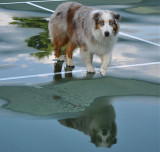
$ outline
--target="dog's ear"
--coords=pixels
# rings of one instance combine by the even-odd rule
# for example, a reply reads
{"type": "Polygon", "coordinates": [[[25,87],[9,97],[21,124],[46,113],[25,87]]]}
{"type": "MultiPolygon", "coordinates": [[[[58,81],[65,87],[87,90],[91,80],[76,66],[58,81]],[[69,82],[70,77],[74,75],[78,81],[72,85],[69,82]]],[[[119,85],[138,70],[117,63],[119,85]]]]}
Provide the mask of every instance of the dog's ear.
{"type": "Polygon", "coordinates": [[[96,25],[99,23],[100,13],[96,12],[98,13],[94,13],[93,16],[93,18],[95,22],[96,25]]]}
{"type": "Polygon", "coordinates": [[[120,18],[120,14],[114,13],[114,15],[113,15],[116,20],[119,21],[120,21],[121,17],[120,18]]]}

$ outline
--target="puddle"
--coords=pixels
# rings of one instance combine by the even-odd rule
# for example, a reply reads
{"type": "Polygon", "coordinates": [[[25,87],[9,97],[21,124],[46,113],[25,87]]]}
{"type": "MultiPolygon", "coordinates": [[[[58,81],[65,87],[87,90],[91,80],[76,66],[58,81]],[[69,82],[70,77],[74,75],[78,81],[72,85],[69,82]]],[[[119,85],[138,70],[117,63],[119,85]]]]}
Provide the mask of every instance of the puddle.
{"type": "Polygon", "coordinates": [[[84,151],[98,151],[102,152],[107,150],[112,152],[117,151],[124,152],[122,151],[139,152],[144,151],[149,152],[152,150],[158,152],[159,142],[158,144],[159,136],[159,118],[160,110],[159,97],[143,96],[115,97],[107,97],[103,96],[95,99],[93,103],[83,112],[79,113],[66,113],[62,115],[50,115],[45,117],[41,117],[37,116],[33,118],[31,117],[27,117],[20,113],[16,113],[19,115],[13,115],[9,117],[5,115],[0,115],[1,126],[0,133],[0,140],[3,141],[0,149],[5,152],[11,149],[14,151],[22,151],[27,152],[30,148],[30,151],[41,151],[39,152],[49,151],[54,148],[54,151],[64,151],[67,149],[74,152],[75,151],[79,152],[84,151]],[[3,140],[7,138],[7,141],[3,140]]]}
{"type": "Polygon", "coordinates": [[[8,103],[8,101],[4,99],[0,98],[0,107],[1,107],[6,104],[8,103]]]}
{"type": "MultiPolygon", "coordinates": [[[[26,4],[18,4],[16,5],[1,5],[0,14],[3,18],[0,21],[0,78],[17,77],[17,79],[5,81],[0,81],[0,151],[5,152],[11,151],[14,152],[40,152],[49,151],[62,152],[68,151],[70,152],[95,151],[102,152],[106,151],[113,152],[117,151],[120,152],[159,152],[160,127],[159,125],[160,115],[160,85],[160,69],[159,65],[138,66],[125,68],[108,69],[106,76],[102,78],[97,71],[96,75],[91,75],[85,72],[85,67],[80,58],[79,51],[75,51],[74,59],[75,68],[70,68],[66,67],[65,62],[56,62],[55,59],[52,45],[48,36],[48,18],[52,14],[26,4]],[[46,74],[46,75],[29,78],[28,76],[40,74],[46,74]],[[19,76],[27,76],[20,80],[19,76]],[[76,72],[81,70],[84,72],[76,72]]],[[[85,0],[83,4],[92,5],[99,8],[115,10],[120,13],[122,17],[121,24],[121,32],[139,37],[156,43],[160,43],[159,32],[159,0],[147,1],[135,0],[115,1],[107,1],[102,0],[93,2],[85,0]]],[[[118,41],[113,51],[113,58],[110,67],[148,63],[159,62],[159,47],[119,35],[118,41]]],[[[34,3],[49,9],[54,9],[60,2],[55,2],[34,3]]],[[[95,68],[100,68],[100,59],[95,56],[94,61],[95,68]]],[[[9,2],[10,0],[4,1],[9,2]]]]}

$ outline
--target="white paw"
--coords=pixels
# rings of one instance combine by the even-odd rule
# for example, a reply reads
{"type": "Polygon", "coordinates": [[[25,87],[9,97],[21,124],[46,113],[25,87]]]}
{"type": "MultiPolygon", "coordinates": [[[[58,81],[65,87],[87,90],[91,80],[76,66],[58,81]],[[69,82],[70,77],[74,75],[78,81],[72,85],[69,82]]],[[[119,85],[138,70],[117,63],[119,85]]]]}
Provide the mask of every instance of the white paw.
{"type": "Polygon", "coordinates": [[[91,66],[89,67],[87,67],[87,72],[91,73],[95,73],[95,69],[91,66]]]}
{"type": "Polygon", "coordinates": [[[66,58],[66,62],[67,66],[69,66],[74,67],[74,63],[73,63],[72,59],[68,58],[66,58]]]}
{"type": "Polygon", "coordinates": [[[100,69],[100,73],[103,77],[106,73],[106,70],[104,69],[100,69]]]}
{"type": "Polygon", "coordinates": [[[57,58],[56,57],[55,61],[64,61],[63,57],[61,56],[57,58]]]}

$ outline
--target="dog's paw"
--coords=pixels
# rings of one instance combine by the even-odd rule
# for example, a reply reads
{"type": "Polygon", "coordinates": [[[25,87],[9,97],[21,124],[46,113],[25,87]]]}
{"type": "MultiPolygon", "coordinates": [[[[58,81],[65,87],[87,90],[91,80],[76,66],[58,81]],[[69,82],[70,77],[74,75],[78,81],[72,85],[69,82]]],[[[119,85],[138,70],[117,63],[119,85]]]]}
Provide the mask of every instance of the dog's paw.
{"type": "Polygon", "coordinates": [[[62,56],[59,57],[54,59],[54,61],[63,62],[64,62],[64,60],[62,56]]]}
{"type": "Polygon", "coordinates": [[[66,60],[66,65],[70,67],[74,67],[74,63],[73,63],[72,59],[68,58],[66,60]]]}
{"type": "Polygon", "coordinates": [[[95,73],[95,69],[92,67],[87,67],[87,72],[90,73],[95,73]]]}
{"type": "Polygon", "coordinates": [[[104,69],[100,69],[100,73],[103,77],[106,73],[106,70],[104,69]]]}
{"type": "Polygon", "coordinates": [[[57,57],[57,61],[62,61],[63,63],[64,60],[62,56],[61,55],[58,59],[57,57]]]}

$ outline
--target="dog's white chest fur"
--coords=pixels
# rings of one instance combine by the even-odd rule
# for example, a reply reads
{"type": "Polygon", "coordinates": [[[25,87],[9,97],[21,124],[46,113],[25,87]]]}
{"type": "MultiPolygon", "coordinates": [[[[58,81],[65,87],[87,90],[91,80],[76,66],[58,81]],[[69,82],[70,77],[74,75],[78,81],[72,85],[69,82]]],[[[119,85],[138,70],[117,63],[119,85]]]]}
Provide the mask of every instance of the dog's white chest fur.
{"type": "Polygon", "coordinates": [[[87,48],[90,53],[95,54],[99,56],[101,56],[107,53],[108,54],[110,54],[111,53],[116,40],[114,36],[114,38],[110,37],[108,38],[104,38],[104,39],[97,42],[98,43],[94,43],[90,42],[87,38],[86,40],[87,48]]]}

